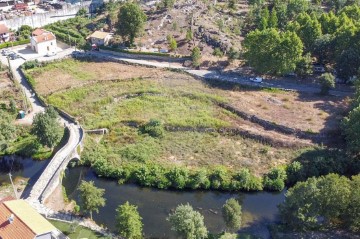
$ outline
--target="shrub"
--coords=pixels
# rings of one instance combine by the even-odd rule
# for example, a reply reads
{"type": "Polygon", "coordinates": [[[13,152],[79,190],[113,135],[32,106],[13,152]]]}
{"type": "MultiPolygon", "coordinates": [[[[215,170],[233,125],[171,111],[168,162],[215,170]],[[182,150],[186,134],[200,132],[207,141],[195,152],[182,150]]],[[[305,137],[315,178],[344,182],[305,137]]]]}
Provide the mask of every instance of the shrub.
{"type": "Polygon", "coordinates": [[[178,189],[182,189],[186,187],[188,179],[189,173],[187,169],[186,168],[182,168],[176,167],[172,169],[167,173],[167,177],[171,184],[171,187],[178,189]]]}
{"type": "Polygon", "coordinates": [[[321,85],[321,89],[320,93],[325,95],[328,94],[330,89],[335,87],[335,77],[330,73],[326,73],[322,74],[320,79],[321,85]]]}
{"type": "Polygon", "coordinates": [[[240,171],[234,174],[233,179],[231,183],[232,190],[242,190],[251,191],[262,190],[262,183],[260,178],[258,178],[251,174],[249,170],[247,169],[241,169],[240,171]]]}
{"type": "Polygon", "coordinates": [[[155,119],[151,119],[149,122],[141,126],[140,129],[139,129],[142,134],[148,134],[152,137],[162,137],[164,134],[164,128],[161,122],[161,121],[155,119]]]}
{"type": "Polygon", "coordinates": [[[214,171],[210,174],[210,178],[211,186],[213,189],[221,189],[226,190],[230,189],[231,178],[229,177],[229,173],[227,169],[224,167],[218,167],[214,169],[214,171]]]}
{"type": "Polygon", "coordinates": [[[26,61],[22,66],[22,68],[26,70],[35,68],[40,66],[40,64],[37,59],[35,60],[26,61]]]}
{"type": "Polygon", "coordinates": [[[213,55],[219,57],[223,57],[224,53],[222,52],[220,48],[215,48],[213,52],[213,55]]]}
{"type": "Polygon", "coordinates": [[[265,188],[272,191],[279,191],[283,190],[285,186],[286,174],[285,170],[278,168],[273,168],[269,173],[264,176],[264,188],[265,188]]]}
{"type": "Polygon", "coordinates": [[[208,177],[208,173],[206,169],[200,169],[191,175],[189,179],[189,187],[193,189],[200,189],[198,188],[208,189],[210,186],[210,181],[208,177]]]}

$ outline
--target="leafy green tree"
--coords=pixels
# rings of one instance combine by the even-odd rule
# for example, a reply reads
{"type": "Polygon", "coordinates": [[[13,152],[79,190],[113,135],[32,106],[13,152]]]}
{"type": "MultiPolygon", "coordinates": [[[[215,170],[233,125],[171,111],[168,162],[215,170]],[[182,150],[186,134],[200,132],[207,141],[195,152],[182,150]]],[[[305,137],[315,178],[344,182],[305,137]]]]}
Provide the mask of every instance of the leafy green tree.
{"type": "Polygon", "coordinates": [[[281,33],[274,29],[267,29],[263,31],[256,30],[249,33],[244,40],[245,58],[251,67],[253,67],[258,73],[266,73],[282,75],[289,72],[293,72],[296,68],[297,63],[302,59],[303,46],[301,40],[295,33],[287,31],[281,33]]]}
{"type": "Polygon", "coordinates": [[[278,26],[278,19],[276,9],[273,9],[269,18],[269,27],[272,28],[277,28],[278,26]]]}
{"type": "Polygon", "coordinates": [[[120,236],[130,239],[138,239],[143,238],[142,234],[142,230],[143,226],[142,219],[139,213],[138,214],[137,206],[129,204],[129,201],[124,204],[119,206],[116,210],[117,213],[116,218],[116,227],[120,236]]]}
{"type": "Polygon", "coordinates": [[[118,17],[119,21],[118,26],[118,31],[122,38],[127,41],[132,45],[134,42],[135,37],[136,37],[140,34],[143,29],[144,26],[147,19],[147,17],[138,4],[128,2],[123,5],[120,9],[120,11],[118,17]]]}
{"type": "Polygon", "coordinates": [[[92,212],[94,211],[98,213],[100,207],[101,207],[105,206],[105,202],[106,200],[103,196],[105,192],[105,190],[100,188],[98,188],[94,185],[94,181],[88,181],[90,182],[82,181],[79,187],[81,202],[81,206],[82,210],[90,213],[91,220],[92,218],[92,212]]]}
{"type": "Polygon", "coordinates": [[[360,106],[357,106],[350,112],[348,116],[344,118],[343,125],[344,132],[345,134],[345,138],[347,143],[347,147],[349,151],[356,155],[359,155],[360,151],[360,106]]]}
{"type": "Polygon", "coordinates": [[[287,191],[285,201],[279,207],[282,219],[288,227],[303,230],[315,229],[321,226],[331,226],[335,222],[341,221],[344,217],[349,206],[351,195],[351,187],[350,181],[348,178],[334,174],[330,174],[317,178],[310,178],[304,182],[299,182],[287,191]]]}
{"type": "Polygon", "coordinates": [[[192,51],[191,57],[193,66],[195,67],[199,67],[201,63],[201,52],[199,47],[194,47],[192,51]]]}
{"type": "Polygon", "coordinates": [[[168,43],[170,47],[171,51],[175,51],[177,48],[177,43],[174,37],[172,36],[171,35],[168,39],[168,43]]]}
{"type": "Polygon", "coordinates": [[[331,63],[335,63],[334,47],[335,47],[334,43],[334,39],[332,35],[328,34],[325,34],[316,39],[313,45],[313,47],[312,54],[317,58],[318,62],[323,63],[321,64],[331,63]]]}
{"type": "Polygon", "coordinates": [[[193,38],[193,34],[191,29],[188,29],[186,33],[186,39],[187,41],[191,41],[193,38]]]}
{"type": "Polygon", "coordinates": [[[298,36],[300,37],[303,43],[306,50],[308,51],[312,49],[314,44],[315,40],[320,37],[322,33],[320,24],[316,18],[312,19],[311,16],[305,13],[303,13],[298,16],[296,20],[299,24],[300,27],[297,31],[298,36]]]}
{"type": "Polygon", "coordinates": [[[241,225],[242,209],[239,203],[238,202],[235,198],[231,198],[226,201],[222,208],[222,212],[223,218],[227,227],[232,230],[236,230],[240,228],[241,225]]]}
{"type": "Polygon", "coordinates": [[[330,73],[325,73],[321,75],[320,79],[321,85],[321,89],[320,93],[325,95],[328,94],[330,89],[335,87],[335,77],[330,73]]]}
{"type": "Polygon", "coordinates": [[[351,192],[349,200],[349,206],[346,211],[346,215],[345,216],[348,227],[353,231],[358,232],[360,232],[360,174],[357,175],[352,177],[352,181],[350,183],[351,192]]]}
{"type": "Polygon", "coordinates": [[[196,211],[188,204],[182,205],[177,206],[174,213],[169,215],[167,219],[171,224],[172,230],[176,232],[181,238],[188,239],[202,239],[207,238],[208,234],[207,229],[204,224],[204,217],[200,213],[196,211]]]}
{"type": "Polygon", "coordinates": [[[167,9],[170,9],[174,7],[175,1],[176,0],[163,0],[162,3],[163,7],[167,9]]]}
{"type": "Polygon", "coordinates": [[[15,138],[16,136],[16,128],[12,121],[13,121],[11,115],[7,113],[4,111],[0,110],[1,115],[0,120],[0,143],[3,141],[9,141],[15,138]]]}
{"type": "Polygon", "coordinates": [[[58,121],[58,114],[53,107],[48,107],[44,113],[39,113],[35,115],[32,126],[31,133],[37,136],[38,141],[43,145],[52,148],[58,143],[59,143],[62,137],[63,133],[63,129],[60,125],[58,121]]]}
{"type": "Polygon", "coordinates": [[[86,16],[87,12],[88,11],[84,8],[82,8],[77,12],[76,16],[78,16],[82,17],[86,16]]]}
{"type": "Polygon", "coordinates": [[[264,176],[264,182],[263,180],[264,188],[267,188],[268,190],[279,191],[283,190],[285,186],[286,174],[285,170],[284,170],[280,168],[273,168],[269,173],[264,176]]]}
{"type": "Polygon", "coordinates": [[[311,55],[310,53],[306,53],[297,64],[295,72],[299,75],[299,76],[304,77],[308,75],[311,75],[313,72],[312,60],[311,55]]]}
{"type": "Polygon", "coordinates": [[[235,233],[230,233],[226,232],[220,236],[219,239],[237,239],[238,237],[239,236],[235,233]]]}

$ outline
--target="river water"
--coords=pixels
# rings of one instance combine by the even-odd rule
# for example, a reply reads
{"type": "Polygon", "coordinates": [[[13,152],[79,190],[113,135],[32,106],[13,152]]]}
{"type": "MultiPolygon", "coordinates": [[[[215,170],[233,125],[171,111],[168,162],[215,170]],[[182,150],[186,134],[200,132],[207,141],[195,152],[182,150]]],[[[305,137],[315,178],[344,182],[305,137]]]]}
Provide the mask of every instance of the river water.
{"type": "Polygon", "coordinates": [[[67,169],[63,183],[70,198],[79,202],[78,193],[76,189],[82,180],[93,180],[96,186],[105,189],[106,206],[100,209],[98,214],[94,213],[93,218],[98,224],[102,224],[115,231],[115,215],[117,206],[126,202],[137,205],[139,212],[143,219],[144,228],[144,232],[147,238],[175,238],[175,234],[171,231],[169,222],[165,219],[168,215],[177,205],[189,203],[204,216],[206,225],[209,231],[213,233],[220,233],[225,227],[221,214],[221,208],[227,199],[234,197],[241,203],[243,211],[243,226],[240,232],[245,233],[250,233],[267,239],[269,235],[266,225],[277,221],[278,217],[278,212],[277,205],[284,200],[284,192],[278,193],[261,192],[251,193],[236,192],[236,193],[209,191],[174,191],[145,188],[130,184],[122,185],[118,185],[117,182],[96,177],[93,171],[87,168],[81,167],[67,169]]]}
{"type": "MultiPolygon", "coordinates": [[[[276,222],[278,219],[278,212],[277,205],[284,200],[284,192],[279,193],[261,192],[256,193],[205,191],[176,191],[145,188],[130,184],[120,185],[115,181],[98,178],[91,169],[84,167],[78,167],[67,169],[63,182],[65,188],[69,197],[79,202],[77,188],[82,180],[93,180],[96,186],[105,189],[106,206],[100,209],[98,214],[94,213],[94,219],[98,224],[102,224],[115,231],[115,211],[117,207],[127,201],[138,206],[139,212],[143,219],[144,228],[144,232],[147,238],[175,238],[175,234],[171,230],[170,225],[166,218],[169,214],[177,205],[189,203],[193,208],[201,213],[205,219],[205,224],[210,232],[215,233],[220,233],[225,227],[221,214],[221,208],[227,199],[234,197],[241,203],[243,211],[243,225],[240,231],[241,233],[252,234],[265,238],[269,238],[269,233],[266,226],[267,224],[276,222]]],[[[4,183],[10,183],[8,174],[10,170],[14,180],[18,177],[25,178],[29,178],[29,184],[35,182],[49,161],[35,161],[30,158],[10,157],[0,157],[0,185],[4,183]]]]}

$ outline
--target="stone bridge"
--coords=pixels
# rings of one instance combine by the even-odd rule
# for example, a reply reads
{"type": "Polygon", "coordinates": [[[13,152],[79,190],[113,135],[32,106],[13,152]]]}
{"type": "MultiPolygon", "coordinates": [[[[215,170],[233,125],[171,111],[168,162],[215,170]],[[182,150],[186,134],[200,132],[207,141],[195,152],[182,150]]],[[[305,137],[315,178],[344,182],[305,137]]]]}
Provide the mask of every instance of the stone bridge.
{"type": "Polygon", "coordinates": [[[62,173],[66,168],[69,162],[73,159],[80,160],[80,153],[82,149],[82,144],[84,136],[84,131],[77,123],[73,123],[66,121],[65,126],[69,133],[69,137],[67,142],[53,157],[31,189],[29,196],[26,200],[32,205],[36,208],[42,205],[38,204],[43,204],[55,189],[61,182],[62,173]]]}

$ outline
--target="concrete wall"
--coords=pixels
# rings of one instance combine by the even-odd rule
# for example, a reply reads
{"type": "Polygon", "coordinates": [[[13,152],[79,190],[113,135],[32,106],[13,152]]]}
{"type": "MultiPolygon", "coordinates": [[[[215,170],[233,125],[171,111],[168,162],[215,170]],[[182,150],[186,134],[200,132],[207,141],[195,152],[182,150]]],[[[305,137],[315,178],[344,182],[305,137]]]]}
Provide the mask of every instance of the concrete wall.
{"type": "Polygon", "coordinates": [[[23,25],[28,25],[34,28],[37,27],[41,27],[48,24],[56,22],[60,20],[64,20],[69,19],[75,17],[76,13],[82,8],[90,9],[90,6],[92,2],[88,1],[84,2],[83,1],[81,5],[65,5],[63,9],[58,10],[50,12],[44,13],[35,14],[31,16],[18,17],[11,19],[5,20],[0,22],[6,24],[6,26],[12,29],[16,30],[22,26],[23,25]]]}

